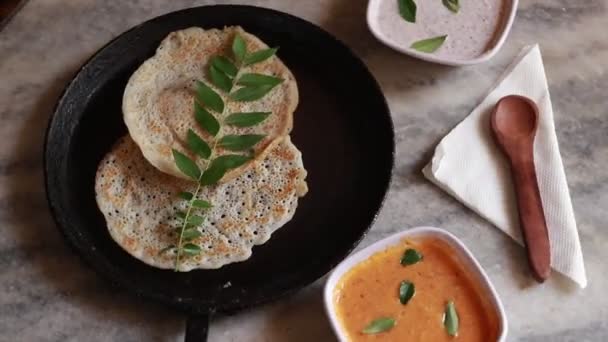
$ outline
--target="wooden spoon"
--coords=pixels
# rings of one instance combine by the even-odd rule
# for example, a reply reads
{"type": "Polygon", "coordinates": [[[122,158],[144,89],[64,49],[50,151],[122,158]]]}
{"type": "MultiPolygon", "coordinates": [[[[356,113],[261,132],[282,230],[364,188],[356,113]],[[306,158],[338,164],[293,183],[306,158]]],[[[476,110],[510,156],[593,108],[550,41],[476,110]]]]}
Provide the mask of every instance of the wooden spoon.
{"type": "Polygon", "coordinates": [[[521,96],[511,95],[502,98],[497,102],[491,117],[491,125],[495,140],[509,159],[517,198],[520,222],[527,250],[529,264],[534,277],[541,283],[550,276],[550,246],[547,228],[536,176],[533,153],[533,145],[538,124],[538,108],[532,100],[521,96]]]}

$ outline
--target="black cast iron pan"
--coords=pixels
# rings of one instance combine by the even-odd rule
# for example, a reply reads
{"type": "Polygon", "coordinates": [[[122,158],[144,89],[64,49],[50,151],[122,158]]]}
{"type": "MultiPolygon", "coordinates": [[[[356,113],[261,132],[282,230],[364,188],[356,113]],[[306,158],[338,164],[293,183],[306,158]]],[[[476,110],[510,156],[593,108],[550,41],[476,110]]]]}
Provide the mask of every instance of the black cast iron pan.
{"type": "Polygon", "coordinates": [[[128,31],[106,45],[83,66],[65,90],[49,123],[45,149],[45,175],[49,204],[57,224],[69,243],[91,267],[108,280],[134,294],[181,310],[189,314],[186,340],[202,340],[206,338],[209,316],[216,311],[233,312],[273,300],[299,289],[324,275],[353,249],[371,225],[382,203],[390,182],[394,153],[393,128],[388,108],[379,86],[364,65],[348,48],[317,26],[296,17],[272,10],[247,6],[211,6],[182,10],[153,19],[128,31]],[[280,46],[279,56],[295,75],[300,90],[300,103],[296,112],[292,139],[301,151],[308,174],[309,193],[300,202],[295,217],[265,244],[254,248],[252,257],[245,262],[228,265],[216,270],[202,270],[180,273],[150,267],[127,254],[111,239],[94,199],[94,175],[99,161],[117,139],[126,133],[121,114],[121,101],[124,87],[130,75],[144,60],[152,56],[160,41],[170,32],[188,27],[221,28],[227,25],[240,25],[272,46],[280,46]]]}

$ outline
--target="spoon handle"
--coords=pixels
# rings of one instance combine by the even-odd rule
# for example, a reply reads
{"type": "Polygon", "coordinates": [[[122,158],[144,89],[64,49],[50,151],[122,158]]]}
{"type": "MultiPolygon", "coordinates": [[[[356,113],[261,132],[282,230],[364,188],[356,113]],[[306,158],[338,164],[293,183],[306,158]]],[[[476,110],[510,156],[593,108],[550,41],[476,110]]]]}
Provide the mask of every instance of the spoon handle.
{"type": "Polygon", "coordinates": [[[547,227],[541,200],[535,169],[532,148],[516,158],[512,159],[512,170],[518,205],[520,224],[527,248],[528,260],[532,273],[539,282],[542,282],[548,278],[550,274],[550,246],[547,227]]]}

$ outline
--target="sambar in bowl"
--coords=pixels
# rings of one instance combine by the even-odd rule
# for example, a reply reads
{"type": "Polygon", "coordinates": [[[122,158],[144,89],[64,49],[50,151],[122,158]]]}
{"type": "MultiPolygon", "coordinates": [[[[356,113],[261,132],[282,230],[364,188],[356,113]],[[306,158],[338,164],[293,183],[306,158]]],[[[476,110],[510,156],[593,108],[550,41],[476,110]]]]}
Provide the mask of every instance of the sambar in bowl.
{"type": "Polygon", "coordinates": [[[341,341],[455,341],[476,342],[503,341],[506,335],[507,323],[502,305],[487,276],[467,248],[453,235],[439,228],[421,227],[393,235],[370,246],[344,260],[329,277],[325,290],[326,307],[334,329],[341,341]]]}

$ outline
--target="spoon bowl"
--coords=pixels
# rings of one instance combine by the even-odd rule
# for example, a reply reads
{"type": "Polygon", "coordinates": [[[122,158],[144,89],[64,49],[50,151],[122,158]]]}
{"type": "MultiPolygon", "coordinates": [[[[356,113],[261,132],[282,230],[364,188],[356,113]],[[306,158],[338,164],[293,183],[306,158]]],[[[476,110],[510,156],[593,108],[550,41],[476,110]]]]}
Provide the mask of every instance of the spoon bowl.
{"type": "Polygon", "coordinates": [[[529,138],[533,138],[536,132],[538,121],[538,110],[535,103],[529,99],[521,96],[512,95],[503,98],[497,103],[493,123],[495,132],[499,132],[503,139],[507,139],[512,143],[519,140],[529,138]]]}

